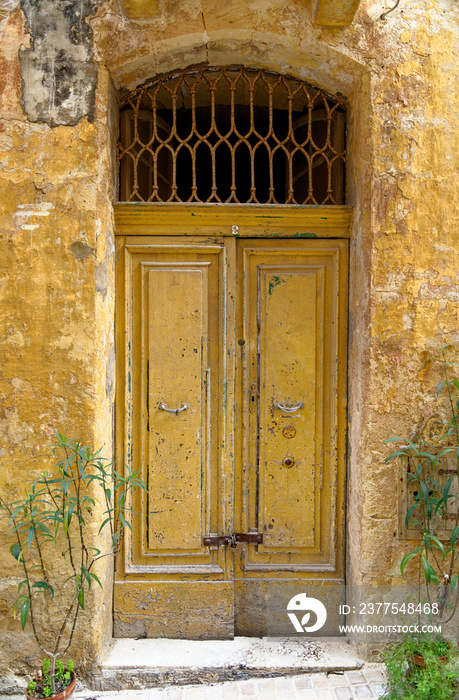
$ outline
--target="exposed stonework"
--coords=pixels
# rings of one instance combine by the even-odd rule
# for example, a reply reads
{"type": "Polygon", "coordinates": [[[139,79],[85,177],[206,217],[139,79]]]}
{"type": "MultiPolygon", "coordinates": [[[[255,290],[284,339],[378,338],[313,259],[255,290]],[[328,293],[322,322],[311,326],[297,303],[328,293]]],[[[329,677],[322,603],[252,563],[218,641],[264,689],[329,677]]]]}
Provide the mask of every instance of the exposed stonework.
{"type": "Polygon", "coordinates": [[[355,14],[360,4],[360,0],[315,0],[314,5],[314,21],[318,26],[329,27],[347,27],[351,24],[355,14]]]}
{"type": "Polygon", "coordinates": [[[24,13],[31,36],[31,47],[20,51],[21,72],[23,83],[23,103],[25,111],[30,121],[47,123],[52,126],[67,124],[74,125],[86,115],[91,122],[94,118],[94,105],[97,70],[91,59],[91,30],[86,20],[95,10],[102,0],[63,0],[57,3],[53,0],[21,0],[21,7],[24,13]]]}
{"type": "Polygon", "coordinates": [[[120,0],[121,7],[125,15],[131,19],[147,20],[156,16],[160,9],[158,0],[120,0]]]}

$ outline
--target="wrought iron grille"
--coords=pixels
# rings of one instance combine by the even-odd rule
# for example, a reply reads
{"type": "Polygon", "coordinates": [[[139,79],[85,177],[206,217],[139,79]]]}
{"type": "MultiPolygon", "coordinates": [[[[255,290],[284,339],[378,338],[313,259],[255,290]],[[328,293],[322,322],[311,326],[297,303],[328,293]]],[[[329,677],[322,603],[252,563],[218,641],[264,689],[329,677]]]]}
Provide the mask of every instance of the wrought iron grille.
{"type": "Polygon", "coordinates": [[[237,67],[195,69],[157,78],[121,97],[121,119],[118,155],[120,166],[120,201],[298,204],[344,204],[346,148],[345,139],[346,110],[343,102],[299,80],[268,72],[237,67]]]}

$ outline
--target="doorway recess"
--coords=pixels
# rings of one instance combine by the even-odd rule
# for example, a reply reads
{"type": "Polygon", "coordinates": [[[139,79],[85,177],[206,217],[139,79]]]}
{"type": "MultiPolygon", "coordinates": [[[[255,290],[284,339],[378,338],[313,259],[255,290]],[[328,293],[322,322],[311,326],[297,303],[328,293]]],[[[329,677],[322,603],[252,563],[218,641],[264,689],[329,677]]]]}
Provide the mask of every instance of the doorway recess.
{"type": "Polygon", "coordinates": [[[133,495],[132,528],[117,562],[114,596],[114,633],[116,637],[165,637],[197,640],[284,634],[287,602],[300,590],[329,602],[337,614],[329,614],[322,633],[335,635],[342,621],[338,601],[344,601],[344,517],[348,244],[351,210],[345,206],[346,102],[297,79],[266,71],[235,67],[199,67],[156,78],[121,96],[118,154],[120,169],[120,201],[115,208],[117,257],[117,455],[130,469],[139,469],[150,491],[133,495]]]}

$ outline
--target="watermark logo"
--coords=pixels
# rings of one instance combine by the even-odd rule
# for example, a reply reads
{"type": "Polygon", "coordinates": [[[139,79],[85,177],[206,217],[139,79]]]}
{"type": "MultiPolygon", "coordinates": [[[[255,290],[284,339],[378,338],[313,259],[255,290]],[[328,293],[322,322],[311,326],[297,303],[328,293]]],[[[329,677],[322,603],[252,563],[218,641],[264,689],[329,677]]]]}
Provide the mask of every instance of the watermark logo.
{"type": "Polygon", "coordinates": [[[301,633],[306,632],[314,632],[322,628],[325,624],[327,617],[327,612],[323,603],[315,598],[307,597],[306,593],[300,593],[291,598],[287,606],[287,613],[296,631],[301,633]],[[316,622],[310,626],[307,625],[311,617],[311,612],[316,614],[316,622]],[[305,612],[301,619],[296,614],[300,612],[305,612]]]}

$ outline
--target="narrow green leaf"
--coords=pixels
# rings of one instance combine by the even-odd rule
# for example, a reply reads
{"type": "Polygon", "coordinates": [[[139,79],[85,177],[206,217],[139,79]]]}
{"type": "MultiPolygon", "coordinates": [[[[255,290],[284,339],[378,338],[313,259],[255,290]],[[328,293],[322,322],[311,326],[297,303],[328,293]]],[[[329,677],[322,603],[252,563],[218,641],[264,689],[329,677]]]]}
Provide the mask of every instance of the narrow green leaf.
{"type": "Polygon", "coordinates": [[[445,549],[443,544],[442,543],[436,536],[427,534],[424,539],[429,541],[432,540],[434,541],[435,545],[436,546],[441,550],[443,554],[445,553],[445,549]]]}
{"type": "Polygon", "coordinates": [[[30,527],[29,529],[27,541],[27,547],[30,548],[33,542],[34,535],[34,531],[33,527],[30,527]]]}
{"type": "Polygon", "coordinates": [[[437,385],[437,396],[438,396],[441,390],[445,385],[445,383],[446,382],[442,381],[437,385]]]}
{"type": "Polygon", "coordinates": [[[102,585],[99,579],[96,574],[91,572],[89,575],[89,576],[97,582],[102,589],[102,585]]]}
{"type": "Polygon", "coordinates": [[[63,521],[63,525],[64,533],[67,535],[68,530],[70,526],[71,520],[75,509],[76,503],[72,502],[71,503],[71,504],[66,512],[65,512],[63,521]]]}
{"type": "Polygon", "coordinates": [[[106,524],[110,522],[111,518],[106,518],[101,525],[98,532],[100,535],[101,530],[105,527],[106,524]]]}
{"type": "Polygon", "coordinates": [[[78,464],[79,473],[82,481],[85,482],[86,478],[86,472],[85,474],[84,464],[80,461],[78,464]]]}
{"type": "Polygon", "coordinates": [[[455,526],[451,534],[451,546],[454,548],[457,538],[459,534],[459,526],[455,526]]]}
{"type": "Polygon", "coordinates": [[[436,456],[429,452],[425,451],[422,451],[418,453],[420,454],[418,455],[423,456],[427,458],[432,462],[434,462],[436,458],[436,456]]]}
{"type": "Polygon", "coordinates": [[[407,563],[416,556],[418,555],[418,553],[424,548],[421,546],[419,547],[418,547],[414,550],[406,555],[403,559],[400,566],[402,577],[404,574],[404,570],[406,566],[407,563]]]}
{"type": "Polygon", "coordinates": [[[427,560],[424,556],[421,557],[422,561],[422,565],[423,565],[425,579],[427,584],[429,584],[431,579],[431,573],[430,568],[431,568],[427,560]]]}
{"type": "Polygon", "coordinates": [[[407,526],[409,525],[409,521],[415,509],[418,508],[419,503],[416,503],[410,507],[405,518],[405,525],[407,526]]]}
{"type": "Polygon", "coordinates": [[[78,594],[78,603],[83,610],[84,608],[84,590],[85,589],[81,588],[78,594]]]}
{"type": "Polygon", "coordinates": [[[430,576],[432,581],[436,584],[438,584],[438,578],[434,568],[429,564],[430,570],[430,576]]]}
{"type": "Polygon", "coordinates": [[[24,629],[26,624],[28,613],[29,613],[30,603],[29,599],[25,599],[21,606],[21,624],[23,631],[24,629]]]}
{"type": "Polygon", "coordinates": [[[21,551],[19,543],[16,543],[11,546],[10,551],[10,552],[15,559],[19,562],[20,560],[21,555],[21,551]]]}
{"type": "Polygon", "coordinates": [[[420,485],[422,492],[423,500],[428,503],[429,497],[428,489],[424,481],[420,481],[420,485]]]}
{"type": "Polygon", "coordinates": [[[386,463],[396,457],[401,456],[406,456],[406,452],[402,451],[398,451],[394,452],[385,459],[385,463],[386,463]]]}
{"type": "Polygon", "coordinates": [[[53,599],[54,595],[54,590],[52,586],[46,582],[44,581],[39,581],[35,583],[34,583],[32,587],[33,588],[43,589],[48,591],[53,599]]]}

